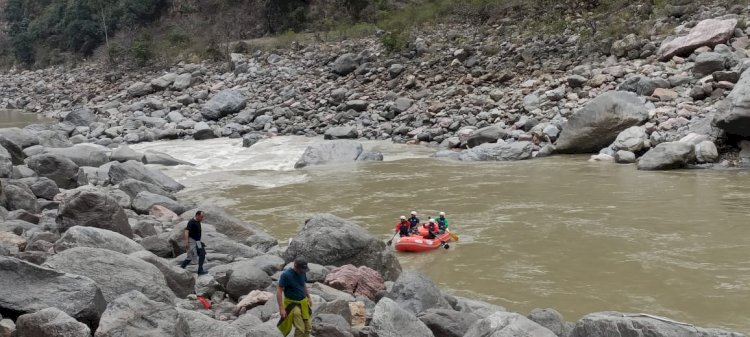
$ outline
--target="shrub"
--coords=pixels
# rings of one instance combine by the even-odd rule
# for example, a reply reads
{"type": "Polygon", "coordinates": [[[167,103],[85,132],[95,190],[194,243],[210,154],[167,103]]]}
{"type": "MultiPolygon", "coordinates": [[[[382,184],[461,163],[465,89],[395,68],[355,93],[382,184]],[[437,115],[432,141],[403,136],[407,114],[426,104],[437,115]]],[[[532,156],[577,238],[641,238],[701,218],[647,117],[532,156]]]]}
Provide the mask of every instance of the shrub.
{"type": "Polygon", "coordinates": [[[152,42],[150,37],[146,36],[139,39],[134,42],[130,49],[130,53],[135,61],[139,66],[143,66],[148,64],[154,59],[154,54],[152,42]]]}

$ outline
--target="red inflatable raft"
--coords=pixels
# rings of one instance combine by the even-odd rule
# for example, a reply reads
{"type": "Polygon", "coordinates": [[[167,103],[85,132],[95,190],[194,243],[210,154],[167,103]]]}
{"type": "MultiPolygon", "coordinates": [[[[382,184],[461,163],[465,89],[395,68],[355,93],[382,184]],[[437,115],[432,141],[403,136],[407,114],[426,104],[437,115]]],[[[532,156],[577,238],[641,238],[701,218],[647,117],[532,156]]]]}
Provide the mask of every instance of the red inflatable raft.
{"type": "Polygon", "coordinates": [[[402,237],[398,238],[394,246],[397,251],[416,252],[421,252],[433,250],[439,248],[445,244],[444,248],[448,248],[447,242],[451,240],[450,232],[446,231],[435,239],[425,239],[423,236],[427,234],[427,230],[423,225],[418,227],[419,231],[418,235],[413,234],[407,237],[402,237]]]}

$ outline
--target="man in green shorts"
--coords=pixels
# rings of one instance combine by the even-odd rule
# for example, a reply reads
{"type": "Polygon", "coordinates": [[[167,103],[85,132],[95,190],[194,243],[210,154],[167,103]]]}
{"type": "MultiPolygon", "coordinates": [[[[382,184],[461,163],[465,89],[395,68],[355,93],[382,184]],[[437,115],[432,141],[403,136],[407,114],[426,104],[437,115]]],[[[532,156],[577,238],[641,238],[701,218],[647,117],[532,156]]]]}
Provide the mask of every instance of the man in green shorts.
{"type": "Polygon", "coordinates": [[[298,257],[294,262],[294,266],[283,271],[278,282],[277,293],[277,300],[279,304],[279,310],[281,317],[277,325],[284,336],[288,335],[293,326],[295,329],[294,337],[310,337],[312,328],[311,323],[311,302],[306,282],[306,273],[309,269],[306,260],[298,257]]]}

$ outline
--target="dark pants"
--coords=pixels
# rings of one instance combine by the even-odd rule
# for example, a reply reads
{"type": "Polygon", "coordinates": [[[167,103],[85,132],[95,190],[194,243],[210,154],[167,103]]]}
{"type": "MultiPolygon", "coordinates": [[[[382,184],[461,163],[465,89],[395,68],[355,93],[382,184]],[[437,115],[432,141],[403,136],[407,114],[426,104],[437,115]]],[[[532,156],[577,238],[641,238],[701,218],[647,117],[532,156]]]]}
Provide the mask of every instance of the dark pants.
{"type": "MultiPolygon", "coordinates": [[[[199,247],[197,251],[198,259],[198,273],[202,273],[204,272],[203,267],[204,261],[205,263],[205,258],[206,254],[205,253],[205,248],[201,247],[199,247]]],[[[186,266],[192,261],[189,259],[185,259],[181,264],[181,268],[186,268],[186,266]]]]}

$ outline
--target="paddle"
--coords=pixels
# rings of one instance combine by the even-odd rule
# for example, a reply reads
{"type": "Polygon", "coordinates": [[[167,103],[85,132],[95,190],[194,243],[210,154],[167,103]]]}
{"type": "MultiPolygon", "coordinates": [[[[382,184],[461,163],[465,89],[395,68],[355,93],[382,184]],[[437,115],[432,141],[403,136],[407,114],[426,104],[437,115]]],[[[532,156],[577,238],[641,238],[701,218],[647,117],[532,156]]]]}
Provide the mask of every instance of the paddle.
{"type": "Polygon", "coordinates": [[[449,232],[449,235],[453,241],[458,241],[459,239],[459,237],[455,234],[451,232],[449,232]]]}
{"type": "Polygon", "coordinates": [[[391,239],[387,241],[387,246],[390,246],[391,245],[393,240],[395,237],[395,236],[400,232],[396,231],[391,239]]]}

